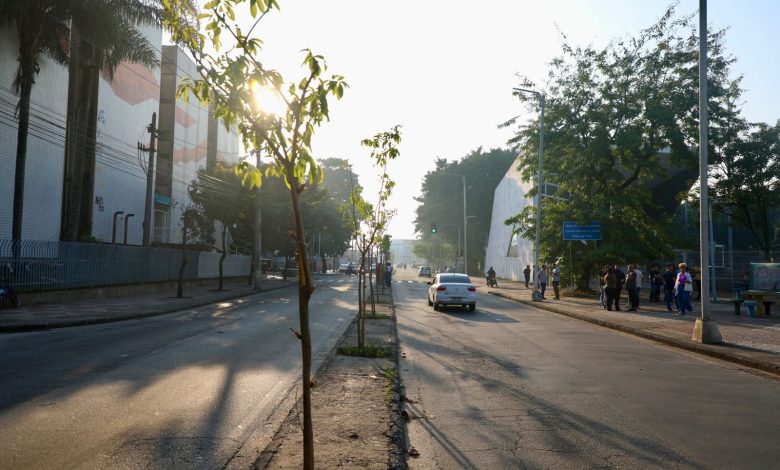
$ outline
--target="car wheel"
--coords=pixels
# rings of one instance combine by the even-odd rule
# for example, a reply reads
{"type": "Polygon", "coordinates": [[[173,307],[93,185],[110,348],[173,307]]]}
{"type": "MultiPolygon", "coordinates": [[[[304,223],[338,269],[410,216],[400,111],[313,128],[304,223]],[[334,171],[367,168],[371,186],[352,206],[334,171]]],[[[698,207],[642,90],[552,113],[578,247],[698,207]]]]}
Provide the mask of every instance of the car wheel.
{"type": "Polygon", "coordinates": [[[469,304],[468,309],[469,307],[469,311],[474,312],[476,307],[476,305],[474,304],[469,304]]]}
{"type": "Polygon", "coordinates": [[[433,308],[436,312],[437,311],[440,309],[440,305],[438,303],[434,302],[433,303],[433,308]]]}

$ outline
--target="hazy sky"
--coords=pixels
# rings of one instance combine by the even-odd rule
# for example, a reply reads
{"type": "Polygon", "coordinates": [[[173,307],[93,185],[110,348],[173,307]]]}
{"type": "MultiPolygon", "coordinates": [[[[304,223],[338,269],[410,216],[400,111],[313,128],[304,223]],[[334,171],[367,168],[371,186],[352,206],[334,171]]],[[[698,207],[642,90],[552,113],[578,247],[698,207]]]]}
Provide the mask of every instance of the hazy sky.
{"type": "MultiPolygon", "coordinates": [[[[256,31],[264,41],[264,63],[281,71],[287,80],[299,78],[303,47],[325,56],[330,72],[344,75],[350,86],[344,98],[331,106],[331,121],[317,131],[313,150],[318,158],[336,157],[350,159],[365,188],[366,198],[374,199],[376,171],[370,166],[369,153],[359,142],[398,123],[404,127],[400,158],[391,164],[390,174],[397,184],[390,205],[399,211],[388,230],[394,238],[414,238],[414,201],[425,173],[433,169],[436,157],[458,160],[476,148],[504,147],[512,132],[496,125],[518,114],[534,119],[511,95],[512,86],[518,86],[518,72],[541,84],[547,72],[546,63],[560,52],[561,31],[572,45],[602,45],[619,36],[631,35],[657,21],[670,3],[662,0],[483,0],[280,0],[281,11],[268,14],[256,31]]],[[[748,120],[774,122],[780,117],[780,100],[774,84],[780,74],[777,21],[780,17],[780,2],[773,0],[710,0],[708,10],[710,25],[716,28],[730,27],[726,42],[728,51],[738,59],[733,73],[744,75],[745,100],[744,111],[748,120]]],[[[679,0],[677,10],[680,15],[698,12],[698,0],[679,0]]],[[[459,179],[453,177],[453,190],[461,191],[459,179]]]]}

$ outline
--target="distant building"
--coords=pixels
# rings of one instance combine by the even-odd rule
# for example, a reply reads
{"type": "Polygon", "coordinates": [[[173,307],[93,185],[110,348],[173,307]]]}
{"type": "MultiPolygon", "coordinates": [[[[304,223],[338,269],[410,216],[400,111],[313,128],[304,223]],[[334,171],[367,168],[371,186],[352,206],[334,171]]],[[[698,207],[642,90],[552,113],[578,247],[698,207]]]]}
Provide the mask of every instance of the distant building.
{"type": "Polygon", "coordinates": [[[423,263],[426,261],[422,258],[417,257],[414,253],[414,246],[419,242],[418,240],[400,239],[392,239],[390,248],[391,258],[394,264],[404,263],[410,266],[423,263]]]}

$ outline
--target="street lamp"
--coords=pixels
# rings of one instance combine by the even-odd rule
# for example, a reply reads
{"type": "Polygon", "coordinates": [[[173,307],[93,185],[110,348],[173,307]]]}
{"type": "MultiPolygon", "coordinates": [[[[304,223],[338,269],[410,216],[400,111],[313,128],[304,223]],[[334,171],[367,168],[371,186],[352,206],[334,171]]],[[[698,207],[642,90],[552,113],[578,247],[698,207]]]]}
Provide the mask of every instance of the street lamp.
{"type": "Polygon", "coordinates": [[[540,121],[538,157],[537,186],[535,206],[537,207],[536,217],[534,257],[534,293],[538,292],[538,280],[541,234],[540,230],[541,224],[541,202],[542,180],[542,163],[544,143],[544,119],[546,99],[544,94],[534,90],[519,88],[512,88],[517,92],[530,93],[535,95],[539,98],[541,107],[540,121]]]}
{"type": "Polygon", "coordinates": [[[112,242],[110,243],[115,244],[116,242],[116,232],[117,216],[124,214],[124,211],[115,211],[113,215],[112,237],[112,242]]]}
{"type": "Polygon", "coordinates": [[[699,110],[700,114],[699,131],[700,135],[699,146],[700,188],[700,243],[701,287],[701,315],[696,320],[692,340],[700,343],[711,344],[721,343],[722,339],[716,321],[709,316],[710,290],[708,283],[710,273],[708,269],[704,269],[705,262],[709,257],[709,225],[710,227],[708,188],[708,162],[707,158],[708,142],[708,103],[707,70],[708,65],[707,54],[707,0],[700,0],[699,21],[700,48],[699,53],[699,110]]]}
{"type": "Polygon", "coordinates": [[[124,222],[124,239],[123,243],[126,245],[127,244],[128,234],[128,220],[131,216],[132,217],[136,215],[134,213],[130,213],[125,215],[124,222]]]}

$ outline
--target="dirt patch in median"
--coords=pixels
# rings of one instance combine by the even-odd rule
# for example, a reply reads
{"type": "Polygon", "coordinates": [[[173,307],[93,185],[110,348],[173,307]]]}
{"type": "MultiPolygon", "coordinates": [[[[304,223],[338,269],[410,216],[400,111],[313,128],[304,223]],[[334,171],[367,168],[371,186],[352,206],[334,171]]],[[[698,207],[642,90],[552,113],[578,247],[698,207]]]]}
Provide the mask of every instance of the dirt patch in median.
{"type": "MultiPolygon", "coordinates": [[[[399,408],[396,331],[392,305],[378,304],[376,318],[366,320],[366,343],[387,348],[390,352],[389,358],[365,358],[335,354],[322,368],[316,378],[316,384],[312,391],[312,411],[315,447],[315,468],[359,469],[397,469],[406,468],[402,450],[403,442],[399,408]]],[[[255,464],[255,469],[298,469],[302,467],[302,410],[300,398],[277,432],[274,438],[255,464]]],[[[357,326],[354,321],[337,347],[357,345],[357,326]]]]}

